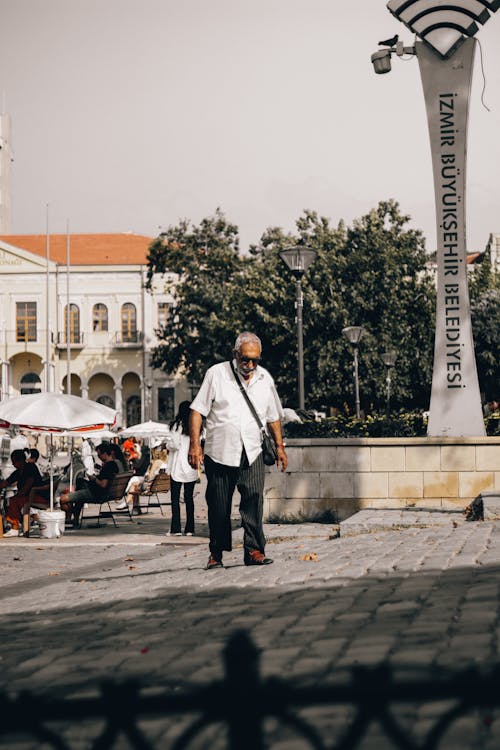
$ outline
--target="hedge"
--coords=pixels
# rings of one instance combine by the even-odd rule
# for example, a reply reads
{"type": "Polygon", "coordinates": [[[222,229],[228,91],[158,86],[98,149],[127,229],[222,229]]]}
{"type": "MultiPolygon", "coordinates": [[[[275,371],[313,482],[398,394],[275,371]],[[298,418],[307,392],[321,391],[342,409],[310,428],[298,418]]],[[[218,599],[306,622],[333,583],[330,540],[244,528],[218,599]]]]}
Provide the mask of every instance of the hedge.
{"type": "MultiPolygon", "coordinates": [[[[401,412],[388,415],[374,413],[362,419],[347,415],[337,415],[317,421],[289,422],[284,427],[285,436],[291,438],[311,438],[315,437],[334,438],[369,437],[425,437],[427,433],[427,418],[420,412],[401,412]]],[[[487,435],[492,436],[500,436],[500,414],[494,414],[485,418],[485,424],[487,435]]]]}

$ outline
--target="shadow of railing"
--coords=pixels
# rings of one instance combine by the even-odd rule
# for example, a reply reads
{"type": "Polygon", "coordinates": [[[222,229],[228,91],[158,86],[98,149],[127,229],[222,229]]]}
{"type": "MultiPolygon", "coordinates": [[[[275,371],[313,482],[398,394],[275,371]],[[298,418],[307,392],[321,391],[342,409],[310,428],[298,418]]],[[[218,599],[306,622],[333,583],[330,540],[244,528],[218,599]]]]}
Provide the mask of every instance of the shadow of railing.
{"type": "Polygon", "coordinates": [[[433,750],[439,748],[443,737],[454,722],[477,709],[487,710],[481,719],[483,728],[493,722],[493,712],[500,704],[500,666],[495,665],[486,673],[474,667],[458,672],[430,676],[412,670],[410,679],[386,666],[353,668],[341,684],[299,686],[291,681],[261,677],[258,650],[245,631],[237,631],[229,639],[223,654],[225,670],[223,679],[205,686],[182,690],[149,689],[136,680],[103,683],[98,694],[91,697],[49,697],[25,691],[13,697],[0,691],[0,713],[4,719],[0,727],[0,742],[16,735],[28,736],[40,745],[66,750],[72,747],[63,736],[67,727],[83,721],[96,721],[97,734],[89,746],[96,750],[112,748],[125,737],[129,747],[144,750],[160,747],[181,750],[189,748],[209,726],[216,724],[225,728],[225,738],[222,744],[210,743],[210,747],[225,747],[231,750],[262,750],[273,747],[266,736],[265,722],[271,718],[301,738],[307,747],[317,750],[353,750],[359,747],[374,723],[378,724],[388,743],[383,746],[407,750],[433,750]],[[316,707],[336,708],[350,706],[351,717],[338,736],[325,738],[311,720],[299,715],[305,709],[316,707]],[[438,708],[424,735],[416,739],[392,709],[395,704],[435,704],[438,708]],[[163,739],[158,745],[148,737],[139,724],[142,719],[191,716],[187,725],[168,746],[163,739]]]}

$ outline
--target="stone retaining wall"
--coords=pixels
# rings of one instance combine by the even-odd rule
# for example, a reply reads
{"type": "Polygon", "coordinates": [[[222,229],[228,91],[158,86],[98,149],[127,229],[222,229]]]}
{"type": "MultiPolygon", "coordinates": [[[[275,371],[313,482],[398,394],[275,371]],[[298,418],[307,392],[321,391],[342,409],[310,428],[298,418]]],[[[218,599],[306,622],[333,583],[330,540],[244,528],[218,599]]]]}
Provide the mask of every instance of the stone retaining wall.
{"type": "Polygon", "coordinates": [[[439,509],[462,509],[483,490],[500,490],[500,437],[480,438],[412,438],[290,439],[286,440],[289,465],[286,473],[281,473],[274,467],[267,472],[264,513],[265,517],[303,514],[309,516],[327,510],[335,511],[340,522],[362,508],[390,508],[413,507],[439,509]]]}

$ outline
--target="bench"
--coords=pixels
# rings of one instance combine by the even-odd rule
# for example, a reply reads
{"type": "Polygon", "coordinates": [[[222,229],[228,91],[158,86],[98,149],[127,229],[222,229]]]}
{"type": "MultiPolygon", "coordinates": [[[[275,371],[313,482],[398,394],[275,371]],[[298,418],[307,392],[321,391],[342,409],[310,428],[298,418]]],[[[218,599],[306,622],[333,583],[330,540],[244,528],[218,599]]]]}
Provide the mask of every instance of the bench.
{"type": "MultiPolygon", "coordinates": [[[[162,504],[159,495],[167,493],[170,491],[171,481],[170,475],[163,470],[161,470],[155,476],[148,486],[137,490],[135,494],[139,495],[139,504],[141,497],[147,497],[147,502],[145,506],[145,511],[148,512],[150,507],[159,507],[162,515],[164,515],[162,508],[162,504]],[[153,496],[157,500],[154,502],[150,501],[153,496]]],[[[165,501],[163,505],[171,505],[171,501],[165,501]]]]}
{"type": "Polygon", "coordinates": [[[111,481],[105,498],[95,500],[95,501],[86,503],[87,508],[83,507],[80,522],[80,526],[82,525],[84,518],[97,518],[97,525],[100,526],[100,518],[111,518],[115,527],[119,526],[118,525],[115,518],[116,515],[127,515],[130,521],[133,522],[131,511],[129,505],[123,510],[117,510],[112,508],[111,503],[121,501],[126,494],[126,491],[130,478],[135,475],[131,472],[123,472],[115,475],[111,481]],[[91,512],[92,506],[98,509],[96,513],[91,512]],[[107,510],[102,510],[102,506],[107,506],[107,510]]]}

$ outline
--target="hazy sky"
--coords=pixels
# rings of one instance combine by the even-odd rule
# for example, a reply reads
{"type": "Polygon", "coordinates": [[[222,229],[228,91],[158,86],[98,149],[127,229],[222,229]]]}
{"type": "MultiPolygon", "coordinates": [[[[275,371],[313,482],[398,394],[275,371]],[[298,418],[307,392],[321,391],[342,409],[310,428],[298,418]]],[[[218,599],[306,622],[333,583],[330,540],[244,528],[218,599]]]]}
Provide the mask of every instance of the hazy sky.
{"type": "MultiPolygon", "coordinates": [[[[343,217],[349,224],[383,199],[394,198],[425,234],[429,250],[436,246],[432,174],[425,110],[417,59],[405,62],[394,56],[391,74],[375,76],[370,60],[378,41],[398,33],[408,46],[414,38],[387,10],[385,0],[0,0],[0,91],[13,128],[13,233],[45,233],[46,203],[50,204],[50,231],[65,232],[67,218],[72,232],[133,232],[155,236],[160,229],[188,217],[196,223],[219,207],[240,227],[242,249],[257,241],[267,226],[277,225],[291,231],[304,208],[314,209],[336,223],[343,217]]],[[[484,249],[490,232],[500,232],[500,11],[477,33],[483,50],[488,111],[480,104],[483,81],[477,54],[469,126],[468,198],[468,250],[484,249]]]]}

